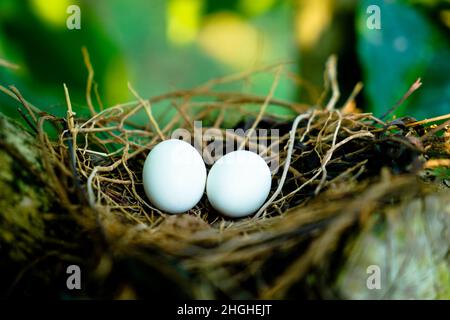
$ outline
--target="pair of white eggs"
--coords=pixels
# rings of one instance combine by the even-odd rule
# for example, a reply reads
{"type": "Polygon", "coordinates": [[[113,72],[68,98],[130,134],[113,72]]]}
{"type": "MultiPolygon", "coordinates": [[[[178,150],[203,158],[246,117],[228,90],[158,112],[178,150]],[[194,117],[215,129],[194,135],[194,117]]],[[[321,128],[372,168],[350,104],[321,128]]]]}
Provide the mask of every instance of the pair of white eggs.
{"type": "Polygon", "coordinates": [[[152,204],[161,210],[173,214],[185,212],[191,209],[199,202],[203,195],[206,185],[206,191],[209,202],[216,210],[229,217],[242,217],[250,215],[261,207],[269,194],[271,186],[271,172],[263,158],[253,152],[243,150],[231,152],[220,158],[212,167],[208,175],[205,164],[199,152],[187,142],[181,140],[171,139],[157,144],[148,155],[145,161],[143,171],[143,183],[145,192],[152,204]]]}

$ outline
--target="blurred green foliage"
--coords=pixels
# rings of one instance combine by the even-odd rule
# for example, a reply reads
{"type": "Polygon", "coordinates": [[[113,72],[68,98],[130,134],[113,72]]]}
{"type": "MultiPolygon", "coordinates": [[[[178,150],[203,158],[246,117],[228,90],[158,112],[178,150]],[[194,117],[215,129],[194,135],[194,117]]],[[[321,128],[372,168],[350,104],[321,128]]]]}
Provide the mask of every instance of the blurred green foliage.
{"type": "MultiPolygon", "coordinates": [[[[87,75],[81,52],[83,46],[88,47],[101,100],[107,106],[135,99],[126,87],[129,81],[142,97],[148,97],[176,89],[189,88],[216,77],[281,61],[293,61],[289,68],[315,87],[314,94],[306,95],[305,87],[297,90],[292,81],[282,80],[275,93],[275,97],[293,100],[302,99],[311,104],[315,103],[322,88],[322,73],[326,58],[334,52],[339,56],[339,81],[344,101],[357,81],[363,80],[366,86],[363,94],[358,100],[358,107],[381,115],[401,97],[416,78],[421,77],[425,85],[396,112],[400,115],[406,114],[422,118],[449,112],[450,74],[448,33],[449,29],[449,1],[421,0],[409,1],[357,0],[263,0],[259,1],[243,0],[222,1],[214,0],[154,0],[150,1],[100,0],[30,0],[26,1],[2,0],[0,4],[0,58],[20,65],[20,69],[11,69],[0,66],[0,84],[6,86],[13,84],[20,89],[24,96],[43,110],[64,116],[65,108],[62,84],[68,85],[76,112],[86,113],[85,91],[87,75]],[[377,4],[381,8],[382,30],[371,30],[366,27],[367,5],[377,4]],[[81,30],[68,30],[65,23],[68,16],[66,9],[71,4],[77,4],[81,9],[81,30]]],[[[254,78],[254,82],[229,85],[225,90],[243,90],[262,95],[268,94],[274,75],[268,74],[254,78]]],[[[18,118],[17,102],[0,93],[0,111],[18,118]]],[[[157,106],[156,116],[172,106],[168,104],[157,106]]],[[[270,108],[271,112],[284,112],[278,108],[270,108]]]]}
{"type": "MultiPolygon", "coordinates": [[[[404,1],[363,0],[359,2],[358,13],[358,51],[364,75],[364,81],[366,85],[366,96],[372,111],[380,115],[401,98],[416,79],[422,78],[424,86],[414,94],[414,98],[408,99],[397,111],[397,115],[408,115],[423,118],[450,113],[450,47],[448,39],[448,30],[440,30],[426,14],[424,9],[420,10],[404,1]],[[370,5],[378,5],[381,10],[382,30],[371,30],[366,27],[366,8],[370,5]]],[[[433,0],[427,2],[433,5],[433,0]]]]}

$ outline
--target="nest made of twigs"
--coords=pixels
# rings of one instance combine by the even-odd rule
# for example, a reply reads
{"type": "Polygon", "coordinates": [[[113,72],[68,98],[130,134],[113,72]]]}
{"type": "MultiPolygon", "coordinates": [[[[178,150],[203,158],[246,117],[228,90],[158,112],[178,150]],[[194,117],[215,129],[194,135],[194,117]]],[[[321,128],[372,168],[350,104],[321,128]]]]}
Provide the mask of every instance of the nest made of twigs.
{"type": "MultiPolygon", "coordinates": [[[[427,167],[448,166],[450,152],[448,122],[438,126],[427,126],[431,121],[418,121],[408,118],[387,122],[369,113],[359,113],[352,109],[354,95],[338,110],[335,105],[339,96],[334,69],[327,68],[332,97],[326,106],[311,106],[274,99],[273,94],[282,70],[277,65],[274,84],[266,98],[249,94],[214,91],[215,85],[248,79],[253,72],[211,81],[197,88],[175,92],[144,100],[129,86],[138,100],[96,111],[89,97],[88,102],[92,115],[88,118],[75,117],[67,88],[65,88],[68,110],[67,119],[61,119],[36,111],[29,103],[21,99],[35,119],[36,127],[46,155],[43,160],[54,189],[61,202],[86,229],[101,233],[115,253],[119,255],[144,248],[151,248],[174,259],[190,272],[205,281],[215,283],[222,293],[234,297],[283,297],[288,289],[313,266],[326,264],[326,257],[336,249],[343,234],[352,227],[364,224],[372,213],[390,203],[425,193],[427,189],[420,184],[418,173],[427,167]],[[276,156],[279,160],[279,168],[273,177],[272,190],[265,205],[252,217],[235,220],[225,218],[213,210],[205,196],[196,207],[182,215],[170,215],[158,210],[146,199],[142,184],[142,169],[146,155],[157,143],[168,138],[173,130],[181,127],[193,133],[193,121],[206,119],[211,125],[202,127],[203,133],[213,127],[227,137],[223,122],[225,112],[241,113],[243,119],[234,126],[252,132],[258,129],[279,129],[279,141],[265,141],[260,152],[268,160],[276,156]],[[162,128],[151,112],[155,104],[170,101],[176,113],[162,128]],[[270,261],[276,255],[297,256],[273,278],[258,277],[271,266],[270,261]],[[268,105],[277,105],[293,112],[289,119],[266,113],[268,105]],[[46,122],[53,123],[59,130],[59,139],[52,142],[43,129],[46,122]],[[260,105],[259,112],[252,114],[242,107],[249,104],[260,105]],[[271,143],[280,143],[274,155],[271,143]],[[141,125],[144,117],[148,119],[147,124],[141,125]],[[225,277],[226,283],[218,280],[225,277]]],[[[230,137],[242,148],[258,147],[260,142],[249,135],[230,137]]],[[[190,289],[195,297],[211,297],[198,288],[190,289]]],[[[201,141],[205,148],[209,140],[201,141]]],[[[273,71],[273,66],[262,71],[273,71]]]]}

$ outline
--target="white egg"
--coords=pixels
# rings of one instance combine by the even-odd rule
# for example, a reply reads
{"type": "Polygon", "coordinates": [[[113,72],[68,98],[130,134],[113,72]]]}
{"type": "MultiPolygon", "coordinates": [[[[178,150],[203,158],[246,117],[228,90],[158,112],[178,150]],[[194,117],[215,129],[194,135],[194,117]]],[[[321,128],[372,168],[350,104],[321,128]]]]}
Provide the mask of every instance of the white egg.
{"type": "Polygon", "coordinates": [[[203,160],[200,154],[195,148],[185,141],[175,139],[171,139],[162,142],[155,146],[148,155],[145,161],[143,171],[143,181],[145,192],[153,205],[165,212],[176,214],[190,210],[199,202],[205,190],[206,178],[206,168],[203,160]]]}
{"type": "Polygon", "coordinates": [[[247,216],[253,213],[261,207],[269,194],[271,186],[271,173],[268,166],[262,157],[253,152],[242,150],[232,152],[225,155],[216,162],[211,169],[208,175],[206,188],[209,201],[214,208],[226,216],[237,218],[247,216]]]}

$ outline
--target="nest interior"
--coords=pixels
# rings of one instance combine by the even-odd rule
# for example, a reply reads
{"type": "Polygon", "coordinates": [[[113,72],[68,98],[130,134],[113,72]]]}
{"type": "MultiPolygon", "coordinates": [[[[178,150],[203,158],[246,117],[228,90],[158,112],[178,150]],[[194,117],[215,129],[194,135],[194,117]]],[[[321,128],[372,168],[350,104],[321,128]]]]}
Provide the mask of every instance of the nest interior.
{"type": "MultiPolygon", "coordinates": [[[[130,86],[137,100],[103,109],[94,107],[91,97],[92,79],[88,82],[87,103],[91,111],[90,118],[77,117],[72,108],[68,90],[65,86],[68,111],[65,119],[42,112],[21,98],[42,145],[42,160],[48,185],[60,204],[92,240],[97,250],[90,262],[96,283],[104,283],[115,271],[114,265],[128,256],[149,267],[154,276],[148,286],[166,293],[197,298],[275,298],[298,297],[340,297],[329,284],[336,280],[350,243],[361,230],[373,228],[377,221],[386,220],[388,209],[402,206],[416,199],[439,193],[439,189],[445,190],[445,180],[437,181],[434,168],[449,166],[450,152],[448,121],[438,126],[433,119],[421,121],[405,117],[389,121],[356,110],[353,95],[339,108],[335,107],[339,96],[332,63],[326,69],[326,88],[322,101],[328,96],[330,101],[312,106],[275,99],[273,94],[282,71],[280,67],[265,68],[259,72],[275,72],[273,86],[265,98],[241,92],[223,92],[214,89],[225,83],[247,81],[256,71],[213,80],[199,87],[144,99],[130,86]],[[228,219],[215,212],[204,196],[198,205],[183,215],[169,215],[154,208],[143,192],[141,173],[146,155],[159,142],[169,138],[174,129],[183,128],[194,135],[194,121],[203,121],[201,146],[205,149],[220,136],[240,148],[257,150],[268,161],[275,158],[279,160],[268,201],[253,217],[239,219],[228,219]],[[159,103],[170,103],[175,113],[163,127],[152,112],[152,108],[159,103]],[[241,114],[241,120],[234,124],[234,129],[243,129],[244,135],[229,134],[224,123],[227,113],[241,114]],[[279,140],[253,135],[259,129],[278,129],[279,140]],[[267,111],[272,104],[288,110],[293,116],[281,116],[267,111]],[[44,128],[50,124],[59,132],[56,139],[51,139],[44,128]],[[212,128],[217,133],[213,141],[208,135],[212,128]],[[247,109],[250,104],[258,109],[247,109]]],[[[130,296],[145,296],[139,285],[131,283],[123,290],[130,296]]],[[[447,115],[436,120],[447,120],[447,115]]],[[[449,198],[444,190],[444,200],[449,198]]]]}

